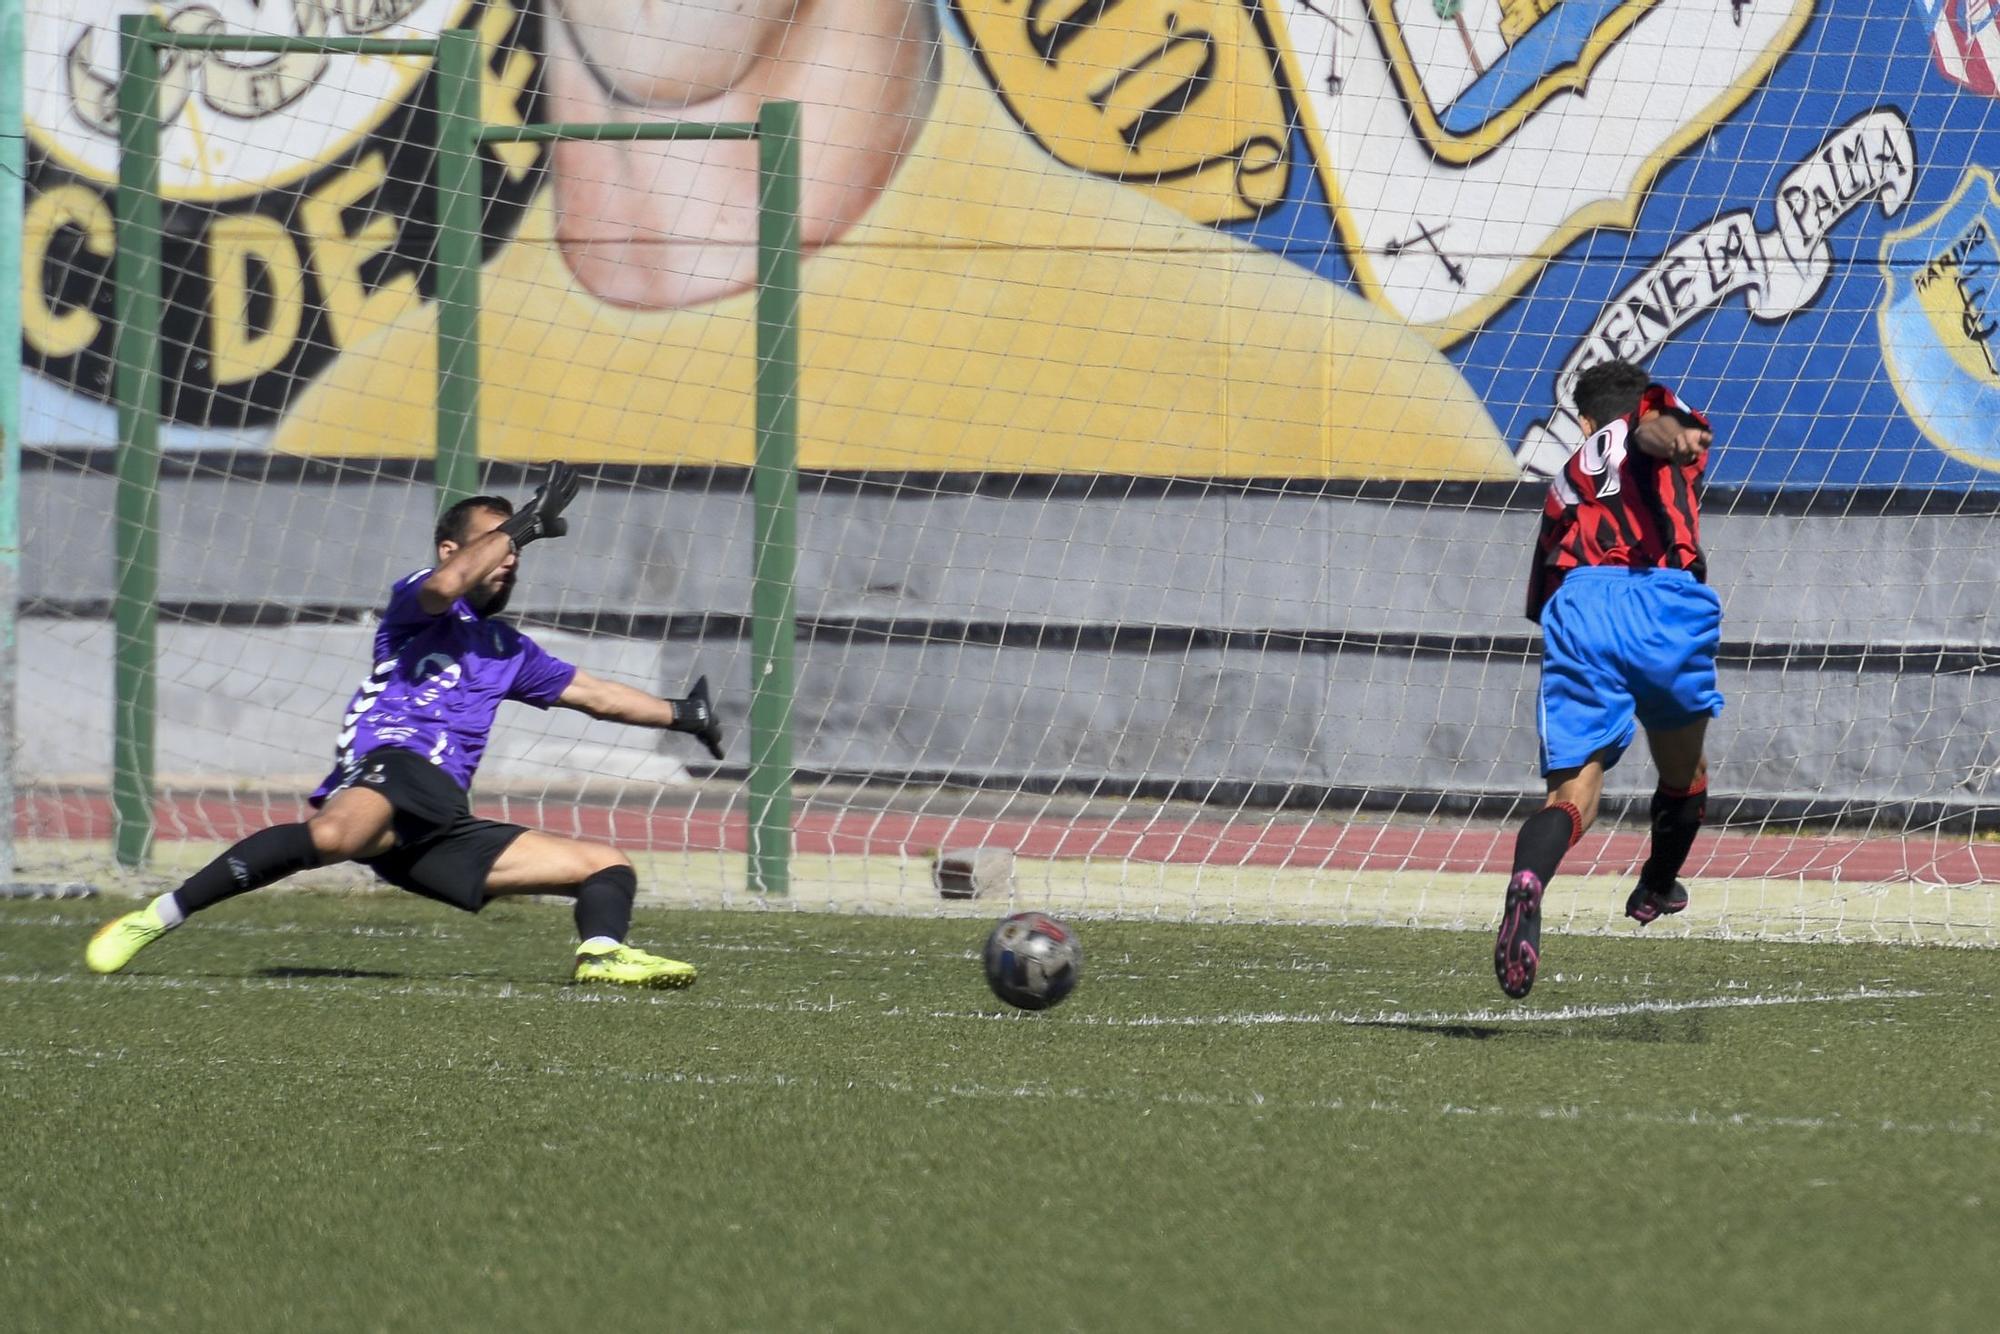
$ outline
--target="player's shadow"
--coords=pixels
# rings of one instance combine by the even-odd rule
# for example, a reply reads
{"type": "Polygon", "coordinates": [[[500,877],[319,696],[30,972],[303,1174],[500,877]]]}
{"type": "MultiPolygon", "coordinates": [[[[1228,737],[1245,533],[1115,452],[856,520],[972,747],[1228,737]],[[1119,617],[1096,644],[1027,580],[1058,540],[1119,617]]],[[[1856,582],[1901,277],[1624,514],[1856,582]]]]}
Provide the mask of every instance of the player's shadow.
{"type": "Polygon", "coordinates": [[[1541,1022],[1471,1023],[1437,1023],[1384,1019],[1355,1021],[1355,1027],[1390,1029],[1461,1040],[1481,1041],[1500,1039],[1512,1041],[1616,1041],[1653,1044],[1692,1045],[1707,1042],[1705,1017],[1699,1010],[1668,1014],[1640,1013],[1541,1022]]]}
{"type": "Polygon", "coordinates": [[[292,966],[275,966],[257,969],[257,975],[268,978],[281,979],[381,979],[392,980],[406,978],[407,974],[397,972],[340,967],[292,966]]]}
{"type": "Polygon", "coordinates": [[[1509,1028],[1497,1025],[1445,1024],[1409,1022],[1384,1019],[1380,1020],[1352,1020],[1353,1027],[1383,1029],[1433,1036],[1482,1041],[1513,1034],[1509,1028]]]}

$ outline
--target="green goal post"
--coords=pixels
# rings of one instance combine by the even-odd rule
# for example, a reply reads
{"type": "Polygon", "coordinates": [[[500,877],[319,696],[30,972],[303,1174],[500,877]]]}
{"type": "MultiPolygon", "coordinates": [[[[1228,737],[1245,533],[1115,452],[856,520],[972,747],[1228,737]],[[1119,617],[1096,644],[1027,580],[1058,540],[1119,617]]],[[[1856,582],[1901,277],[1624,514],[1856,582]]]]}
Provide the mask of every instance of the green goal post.
{"type": "Polygon", "coordinates": [[[755,123],[567,123],[500,126],[481,123],[478,40],[470,30],[449,29],[434,39],[292,37],[175,33],[149,14],[121,17],[116,232],[114,386],[118,424],[117,466],[113,796],[115,857],[129,869],[147,864],[152,842],[157,633],[161,233],[158,92],[165,49],[281,54],[298,52],[435,58],[436,120],[433,184],[437,210],[436,292],[439,337],[435,477],[440,509],[479,490],[480,146],[502,142],[710,140],[756,140],[759,150],[759,195],[749,780],[749,885],[773,896],[788,893],[791,840],[791,719],[794,686],[798,388],[800,107],[794,102],[766,102],[755,123]]]}

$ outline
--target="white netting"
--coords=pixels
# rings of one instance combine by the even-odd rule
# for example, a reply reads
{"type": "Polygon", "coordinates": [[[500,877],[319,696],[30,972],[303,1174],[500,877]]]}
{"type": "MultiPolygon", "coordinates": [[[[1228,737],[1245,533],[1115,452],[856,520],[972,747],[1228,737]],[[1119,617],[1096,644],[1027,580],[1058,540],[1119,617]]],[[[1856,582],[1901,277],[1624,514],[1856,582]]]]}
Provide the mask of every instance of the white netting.
{"type": "MultiPolygon", "coordinates": [[[[459,25],[480,35],[486,121],[752,120],[766,98],[805,104],[796,901],[866,909],[929,909],[932,854],[980,845],[1014,850],[1020,897],[1125,912],[1479,924],[1490,916],[1513,837],[1501,818],[1535,794],[1535,628],[1519,614],[1539,494],[1531,484],[1581,438],[1567,395],[1577,370],[1614,354],[1640,360],[1718,419],[1703,537],[1726,611],[1710,828],[1693,862],[1699,927],[1992,937],[1994,860],[1976,832],[1997,765],[1984,637],[1993,604],[2000,198],[1988,162],[2000,33],[1984,0],[1817,7],[1805,0],[956,0],[687,0],[638,6],[586,0],[212,0],[153,8],[174,31],[422,38],[459,25]]],[[[436,353],[428,59],[207,53],[169,57],[164,102],[165,407],[159,681],[160,875],[277,818],[322,774],[389,580],[430,562],[436,353]]],[[[756,179],[750,143],[489,145],[484,154],[481,442],[490,490],[525,496],[535,461],[566,456],[588,475],[569,539],[533,548],[514,610],[550,650],[666,695],[707,673],[736,746],[718,772],[687,739],[510,707],[480,776],[480,800],[551,831],[613,840],[642,858],[650,888],[693,901],[744,901],[742,759],[749,666],[756,179]]],[[[113,717],[111,287],[117,17],[142,5],[29,0],[20,836],[27,870],[103,865],[113,717]]],[[[1644,834],[1613,824],[1570,856],[1564,912],[1582,926],[1612,921],[1644,834]]],[[[1611,776],[1615,813],[1653,787],[1639,752],[1611,776]]]]}

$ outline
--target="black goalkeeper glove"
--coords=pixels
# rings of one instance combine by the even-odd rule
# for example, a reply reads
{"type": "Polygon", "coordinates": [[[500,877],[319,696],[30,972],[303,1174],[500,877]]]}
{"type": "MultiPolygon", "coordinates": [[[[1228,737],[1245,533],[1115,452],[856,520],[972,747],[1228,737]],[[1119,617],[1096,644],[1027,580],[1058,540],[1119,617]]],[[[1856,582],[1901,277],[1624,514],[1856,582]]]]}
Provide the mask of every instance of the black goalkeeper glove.
{"type": "Polygon", "coordinates": [[[725,758],[721,729],[710,698],[706,677],[702,676],[695,682],[686,698],[670,701],[674,711],[674,720],[669,726],[669,730],[690,733],[702,741],[714,759],[719,761],[725,758]]]}
{"type": "Polygon", "coordinates": [[[508,536],[517,550],[536,540],[564,536],[568,531],[568,523],[561,516],[576,494],[578,483],[576,471],[563,461],[551,462],[546,477],[530,499],[500,525],[499,530],[508,536]]]}

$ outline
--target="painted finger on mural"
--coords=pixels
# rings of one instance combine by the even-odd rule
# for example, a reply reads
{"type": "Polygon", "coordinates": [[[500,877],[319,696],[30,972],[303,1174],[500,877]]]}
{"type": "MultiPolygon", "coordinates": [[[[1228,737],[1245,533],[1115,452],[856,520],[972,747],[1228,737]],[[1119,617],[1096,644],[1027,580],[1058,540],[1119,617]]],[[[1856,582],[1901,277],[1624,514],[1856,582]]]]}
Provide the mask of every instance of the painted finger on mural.
{"type": "MultiPolygon", "coordinates": [[[[574,123],[641,120],[754,121],[765,101],[796,101],[812,108],[802,162],[801,242],[809,254],[845,233],[875,205],[927,111],[935,42],[922,3],[824,3],[802,7],[793,0],[759,0],[741,5],[713,0],[657,0],[636,7],[607,0],[564,0],[550,47],[546,76],[552,120],[574,123]]],[[[555,146],[552,176],[557,240],[572,271],[588,292],[615,303],[655,309],[691,306],[750,288],[756,279],[758,147],[752,142],[608,143],[569,141],[555,146]]]]}
{"type": "MultiPolygon", "coordinates": [[[[612,34],[613,10],[565,5],[549,39],[549,98],[559,119],[748,119],[765,96],[805,103],[805,235],[800,459],[809,468],[1304,477],[1506,477],[1513,464],[1486,410],[1449,362],[1387,313],[1257,245],[1201,225],[1117,181],[1065,166],[1009,114],[929,3],[823,3],[725,13],[708,4],[646,6],[612,34]],[[760,55],[716,54],[730,40],[751,42],[760,55]],[[612,51],[629,53],[617,71],[595,68],[612,51]],[[781,43],[761,25],[785,23],[781,43]]],[[[747,463],[752,443],[754,159],[746,145],[566,145],[551,161],[552,193],[486,274],[482,330],[482,449],[495,458],[533,457],[560,421],[576,458],[663,463],[747,463]]],[[[423,453],[430,441],[407,436],[429,403],[434,324],[421,308],[314,384],[278,433],[279,448],[321,454],[423,453]]],[[[1170,5],[1132,5],[1155,43],[1177,31],[1170,5]]],[[[1266,81],[1276,78],[1277,52],[1257,46],[1266,81]]],[[[1128,57],[1152,80],[1144,46],[1126,42],[1128,57]]],[[[1231,29],[1231,40],[1265,42],[1265,31],[1231,29]]],[[[1154,82],[1154,106],[1182,101],[1154,82]]],[[[1130,118],[1123,100],[1091,113],[1130,118]]],[[[1264,135],[1240,150],[1267,153],[1264,135]]],[[[1031,6],[1016,21],[1045,21],[1031,6]]]]}
{"type": "MultiPolygon", "coordinates": [[[[610,96],[629,105],[662,108],[686,108],[739,88],[754,67],[776,55],[797,32],[798,0],[610,0],[554,0],[574,54],[610,96]]],[[[899,6],[883,5],[892,20],[899,6]]]]}

